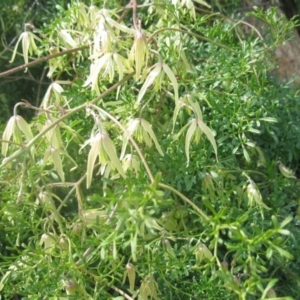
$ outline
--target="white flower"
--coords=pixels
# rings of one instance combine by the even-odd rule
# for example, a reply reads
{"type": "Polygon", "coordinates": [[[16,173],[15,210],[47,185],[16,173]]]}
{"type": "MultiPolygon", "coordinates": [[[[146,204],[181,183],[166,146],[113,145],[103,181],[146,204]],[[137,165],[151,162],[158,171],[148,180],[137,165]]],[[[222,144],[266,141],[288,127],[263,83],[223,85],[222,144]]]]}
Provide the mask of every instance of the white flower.
{"type": "Polygon", "coordinates": [[[88,140],[84,144],[81,149],[90,143],[91,147],[88,157],[87,170],[87,188],[89,188],[91,184],[94,167],[96,161],[97,155],[99,158],[99,163],[103,166],[102,171],[103,173],[107,167],[108,162],[109,163],[109,167],[117,170],[120,175],[124,178],[126,177],[120,161],[117,156],[116,150],[114,145],[107,133],[102,132],[98,132],[88,140]]]}
{"type": "MultiPolygon", "coordinates": [[[[35,43],[35,40],[42,42],[42,40],[34,34],[31,32],[25,30],[21,35],[20,36],[16,44],[13,54],[12,59],[9,61],[12,62],[14,61],[18,46],[21,40],[22,40],[23,57],[26,65],[28,62],[28,54],[32,55],[35,51],[35,54],[38,50],[38,48],[35,43]]],[[[25,29],[28,27],[33,26],[30,24],[25,24],[25,29]]],[[[26,67],[25,72],[27,69],[26,67]]]]}
{"type": "MultiPolygon", "coordinates": [[[[34,138],[29,125],[21,116],[17,115],[11,117],[3,133],[2,139],[5,141],[9,141],[13,135],[13,141],[19,144],[23,144],[22,133],[25,135],[27,142],[34,138]]],[[[8,143],[6,142],[2,142],[2,156],[6,156],[8,148],[8,143]]]]}
{"type": "MultiPolygon", "coordinates": [[[[145,142],[149,149],[152,145],[153,141],[156,147],[156,148],[161,155],[164,156],[164,154],[152,129],[150,124],[146,120],[141,118],[136,118],[138,119],[133,119],[128,123],[127,128],[128,133],[135,136],[139,142],[145,142]]],[[[125,152],[128,142],[129,139],[126,133],[124,133],[123,138],[123,145],[121,155],[121,159],[123,159],[125,154],[125,152]]]]}

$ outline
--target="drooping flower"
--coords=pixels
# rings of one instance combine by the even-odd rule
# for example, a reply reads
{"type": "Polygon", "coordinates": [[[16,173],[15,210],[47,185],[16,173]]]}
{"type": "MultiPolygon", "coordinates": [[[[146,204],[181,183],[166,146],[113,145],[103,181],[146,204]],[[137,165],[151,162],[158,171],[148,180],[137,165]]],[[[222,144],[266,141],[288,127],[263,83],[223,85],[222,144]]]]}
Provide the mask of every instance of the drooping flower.
{"type": "Polygon", "coordinates": [[[138,118],[130,120],[127,126],[127,133],[124,133],[123,138],[123,145],[121,153],[121,159],[123,159],[125,154],[125,152],[129,139],[128,134],[135,137],[140,142],[144,142],[150,149],[150,146],[151,148],[153,141],[156,147],[156,148],[161,155],[164,156],[164,154],[149,122],[144,119],[140,118],[138,118]]]}
{"type": "MultiPolygon", "coordinates": [[[[31,131],[31,129],[29,125],[21,116],[17,115],[11,117],[3,133],[2,139],[5,141],[10,141],[11,137],[13,137],[13,141],[19,144],[23,144],[23,140],[22,133],[24,134],[26,138],[25,142],[27,142],[33,139],[33,135],[31,131]]],[[[2,142],[2,156],[6,156],[9,144],[10,143],[2,142]]]]}
{"type": "Polygon", "coordinates": [[[114,145],[108,134],[104,132],[97,132],[97,133],[90,138],[90,139],[85,142],[81,149],[90,143],[91,147],[88,157],[87,170],[87,188],[89,188],[91,184],[94,167],[97,157],[99,158],[99,162],[101,165],[106,167],[108,163],[112,169],[116,169],[119,174],[124,178],[126,177],[120,161],[117,156],[116,150],[114,145]]]}
{"type": "MultiPolygon", "coordinates": [[[[42,40],[30,31],[26,31],[27,27],[32,28],[34,28],[35,27],[31,24],[27,23],[26,25],[25,23],[25,30],[20,36],[16,44],[15,49],[14,48],[12,59],[9,61],[12,62],[14,61],[18,46],[21,40],[22,40],[22,46],[24,61],[26,65],[28,62],[28,54],[32,55],[32,54],[37,52],[38,51],[38,47],[36,45],[35,40],[42,42],[42,40]]],[[[27,67],[25,70],[26,73],[27,69],[27,67]]]]}

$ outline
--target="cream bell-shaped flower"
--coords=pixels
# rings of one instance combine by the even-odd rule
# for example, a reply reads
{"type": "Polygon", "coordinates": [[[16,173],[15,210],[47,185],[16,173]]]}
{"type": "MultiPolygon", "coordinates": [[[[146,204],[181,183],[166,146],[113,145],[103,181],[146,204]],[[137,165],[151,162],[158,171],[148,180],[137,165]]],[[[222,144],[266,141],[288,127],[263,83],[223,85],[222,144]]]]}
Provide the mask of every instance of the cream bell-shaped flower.
{"type": "MultiPolygon", "coordinates": [[[[139,142],[145,142],[145,144],[150,148],[152,145],[153,141],[156,147],[156,148],[161,155],[164,156],[164,154],[152,129],[150,124],[144,119],[140,118],[136,118],[129,121],[127,125],[127,131],[130,135],[135,137],[138,141],[139,142]]],[[[128,134],[124,133],[123,138],[123,145],[121,153],[121,159],[125,158],[124,157],[129,138],[128,139],[128,134]]]]}
{"type": "Polygon", "coordinates": [[[91,27],[92,28],[96,28],[98,19],[98,14],[99,10],[97,6],[93,5],[90,5],[88,9],[89,22],[91,27]]]}
{"type": "Polygon", "coordinates": [[[65,176],[64,174],[62,161],[60,156],[61,152],[60,149],[55,149],[55,148],[50,146],[46,149],[45,154],[43,160],[46,164],[47,161],[49,161],[53,162],[55,169],[57,172],[62,182],[65,182],[65,176]]]}
{"type": "Polygon", "coordinates": [[[40,106],[41,108],[46,109],[50,106],[53,105],[63,106],[64,105],[68,103],[68,102],[66,97],[61,95],[64,91],[64,90],[61,85],[62,84],[70,84],[70,81],[53,81],[49,86],[44,97],[40,106]]]}
{"type": "Polygon", "coordinates": [[[78,47],[78,45],[76,41],[75,41],[71,35],[68,30],[64,29],[62,29],[58,31],[58,35],[63,43],[68,47],[66,48],[74,48],[78,47]]]}
{"type": "Polygon", "coordinates": [[[90,70],[90,74],[84,84],[83,87],[91,86],[91,89],[97,92],[97,94],[101,94],[100,93],[98,85],[99,81],[99,77],[103,78],[108,77],[109,82],[112,83],[115,75],[116,70],[119,76],[119,80],[122,80],[124,73],[128,73],[132,71],[131,70],[125,58],[120,55],[116,53],[110,52],[112,53],[106,53],[102,56],[94,61],[91,65],[90,70]]]}
{"type": "Polygon", "coordinates": [[[40,240],[40,246],[43,246],[44,250],[44,252],[48,254],[51,253],[55,246],[57,237],[52,233],[43,233],[40,240]]]}
{"type": "Polygon", "coordinates": [[[120,161],[117,156],[116,150],[114,145],[108,134],[104,132],[99,132],[94,135],[88,140],[83,145],[80,150],[87,145],[90,144],[91,148],[88,156],[87,169],[87,181],[86,179],[87,189],[91,185],[94,167],[97,156],[99,159],[99,163],[102,165],[106,165],[109,161],[109,165],[112,169],[116,169],[119,174],[124,178],[126,177],[120,161]]]}
{"type": "Polygon", "coordinates": [[[140,171],[140,162],[137,156],[135,155],[130,154],[126,154],[122,160],[122,163],[124,171],[126,172],[129,170],[134,172],[137,177],[140,171]]]}
{"type": "MultiPolygon", "coordinates": [[[[20,116],[16,115],[11,117],[3,133],[2,138],[5,141],[10,141],[11,137],[13,137],[13,141],[19,144],[23,144],[23,140],[22,133],[25,135],[26,139],[25,141],[27,142],[33,139],[33,133],[32,135],[31,129],[28,123],[20,116]]],[[[6,156],[9,144],[5,142],[2,142],[2,156],[6,156]]]]}
{"type": "Polygon", "coordinates": [[[210,260],[214,257],[213,256],[211,252],[204,243],[200,243],[197,247],[195,251],[196,261],[199,263],[203,262],[205,260],[210,260]]]}
{"type": "Polygon", "coordinates": [[[139,92],[138,96],[137,103],[140,103],[146,92],[149,87],[154,83],[155,83],[155,89],[156,91],[160,89],[161,87],[162,82],[164,74],[168,74],[167,75],[173,86],[175,98],[175,102],[178,103],[179,98],[178,93],[178,84],[175,76],[173,72],[168,65],[165,64],[160,62],[152,66],[150,69],[151,70],[148,75],[144,83],[139,92]]]}
{"type": "Polygon", "coordinates": [[[290,169],[285,166],[282,162],[281,163],[280,161],[278,166],[280,171],[284,177],[289,178],[297,179],[294,172],[290,169]]]}
{"type": "Polygon", "coordinates": [[[150,298],[155,300],[159,300],[158,294],[159,290],[158,289],[158,285],[152,275],[147,275],[143,280],[140,287],[139,298],[139,300],[146,300],[150,298]]]}
{"type": "Polygon", "coordinates": [[[272,209],[265,205],[262,199],[262,196],[260,192],[255,183],[251,180],[249,180],[249,184],[247,186],[246,190],[247,194],[250,208],[251,207],[255,204],[259,205],[261,208],[264,208],[268,210],[272,209]]]}
{"type": "Polygon", "coordinates": [[[127,278],[128,278],[129,284],[129,289],[132,294],[134,292],[136,276],[136,270],[133,264],[131,263],[127,263],[126,266],[126,268],[124,272],[123,279],[123,286],[127,278]]]}
{"type": "Polygon", "coordinates": [[[129,57],[130,62],[133,63],[134,61],[135,65],[136,75],[136,80],[138,81],[140,77],[142,70],[143,66],[147,66],[148,54],[148,48],[145,34],[140,30],[136,30],[135,35],[134,43],[131,50],[129,57]]]}
{"type": "Polygon", "coordinates": [[[113,31],[107,23],[105,19],[101,19],[98,24],[94,33],[94,41],[93,45],[94,49],[93,55],[101,55],[103,54],[111,51],[112,43],[116,38],[114,33],[113,31]]]}
{"type": "Polygon", "coordinates": [[[89,16],[92,27],[92,28],[96,28],[98,24],[99,21],[100,23],[103,19],[105,22],[105,24],[109,24],[109,25],[118,35],[118,30],[133,35],[135,32],[135,30],[126,26],[121,22],[121,23],[113,19],[113,16],[117,18],[118,18],[118,14],[114,14],[112,10],[104,9],[106,8],[100,9],[97,8],[93,5],[91,5],[89,9],[89,16]]]}
{"type": "MultiPolygon", "coordinates": [[[[187,165],[189,165],[190,158],[189,155],[189,150],[191,142],[193,141],[197,144],[199,143],[203,132],[213,147],[217,158],[217,147],[215,139],[212,130],[203,122],[202,117],[202,113],[198,102],[193,102],[190,98],[186,98],[187,102],[180,102],[176,105],[180,105],[179,109],[180,108],[186,106],[188,103],[188,107],[194,112],[195,118],[191,119],[178,133],[175,139],[178,139],[179,137],[186,129],[188,127],[185,144],[185,151],[187,159],[187,165]]],[[[173,115],[173,123],[176,119],[173,115]]],[[[178,113],[178,109],[177,108],[176,117],[178,113]]],[[[174,122],[173,125],[174,127],[174,122]]]]}
{"type": "Polygon", "coordinates": [[[54,118],[50,119],[46,119],[45,124],[42,126],[41,125],[40,131],[47,130],[47,131],[45,134],[45,136],[47,140],[51,146],[52,147],[56,149],[64,149],[64,148],[60,132],[60,127],[59,125],[55,125],[55,126],[48,130],[46,129],[54,122],[58,120],[54,118]]]}
{"type": "MultiPolygon", "coordinates": [[[[10,63],[14,61],[16,54],[18,46],[21,40],[22,40],[22,46],[24,61],[26,65],[28,62],[28,54],[32,55],[32,54],[37,52],[38,51],[38,47],[36,45],[35,40],[42,42],[42,40],[30,31],[26,31],[26,28],[29,27],[33,28],[33,25],[29,24],[25,24],[25,30],[20,36],[17,42],[13,52],[12,58],[10,61],[10,63]]],[[[27,67],[25,70],[26,73],[27,69],[27,67]]]]}

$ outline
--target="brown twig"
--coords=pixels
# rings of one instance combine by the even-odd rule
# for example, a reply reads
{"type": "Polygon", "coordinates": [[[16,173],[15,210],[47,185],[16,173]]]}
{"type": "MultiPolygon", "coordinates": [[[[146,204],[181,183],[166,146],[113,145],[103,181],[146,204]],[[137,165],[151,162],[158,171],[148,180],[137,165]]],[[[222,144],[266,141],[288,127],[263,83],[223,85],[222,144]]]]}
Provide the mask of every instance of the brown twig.
{"type": "Polygon", "coordinates": [[[131,3],[133,11],[133,22],[134,28],[138,31],[140,30],[139,26],[139,22],[137,18],[137,2],[136,0],[132,0],[131,3]]]}
{"type": "Polygon", "coordinates": [[[26,64],[24,64],[8,70],[4,72],[0,73],[0,78],[5,77],[14,73],[18,72],[27,68],[43,62],[56,57],[63,56],[63,55],[71,53],[80,51],[86,49],[90,47],[90,45],[85,45],[79,47],[66,50],[53,54],[51,54],[47,56],[42,57],[26,64]]]}
{"type": "Polygon", "coordinates": [[[128,300],[133,300],[133,298],[131,297],[123,291],[115,286],[111,286],[112,290],[113,289],[128,300]]]}

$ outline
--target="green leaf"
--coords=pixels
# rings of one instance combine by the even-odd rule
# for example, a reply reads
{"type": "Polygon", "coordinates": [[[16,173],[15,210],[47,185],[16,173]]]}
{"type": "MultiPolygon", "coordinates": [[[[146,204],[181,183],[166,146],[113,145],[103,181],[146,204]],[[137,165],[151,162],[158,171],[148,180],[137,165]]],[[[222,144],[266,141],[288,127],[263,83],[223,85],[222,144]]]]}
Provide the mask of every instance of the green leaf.
{"type": "Polygon", "coordinates": [[[290,214],[285,220],[281,222],[280,227],[281,228],[283,228],[292,221],[293,221],[293,218],[290,214]]]}
{"type": "Polygon", "coordinates": [[[270,117],[262,117],[264,118],[260,118],[259,120],[268,122],[272,123],[276,123],[279,121],[277,119],[270,117]]]}
{"type": "Polygon", "coordinates": [[[272,243],[272,245],[278,252],[281,256],[291,260],[295,257],[293,255],[280,247],[279,247],[272,243]]]}
{"type": "Polygon", "coordinates": [[[275,287],[275,285],[278,281],[278,279],[274,278],[275,279],[271,279],[268,283],[265,289],[264,290],[263,295],[262,293],[262,298],[263,300],[266,296],[270,288],[271,289],[274,285],[275,287]]]}
{"type": "Polygon", "coordinates": [[[243,147],[243,153],[246,161],[249,163],[251,162],[251,160],[247,150],[246,151],[245,147],[243,147]]]}

